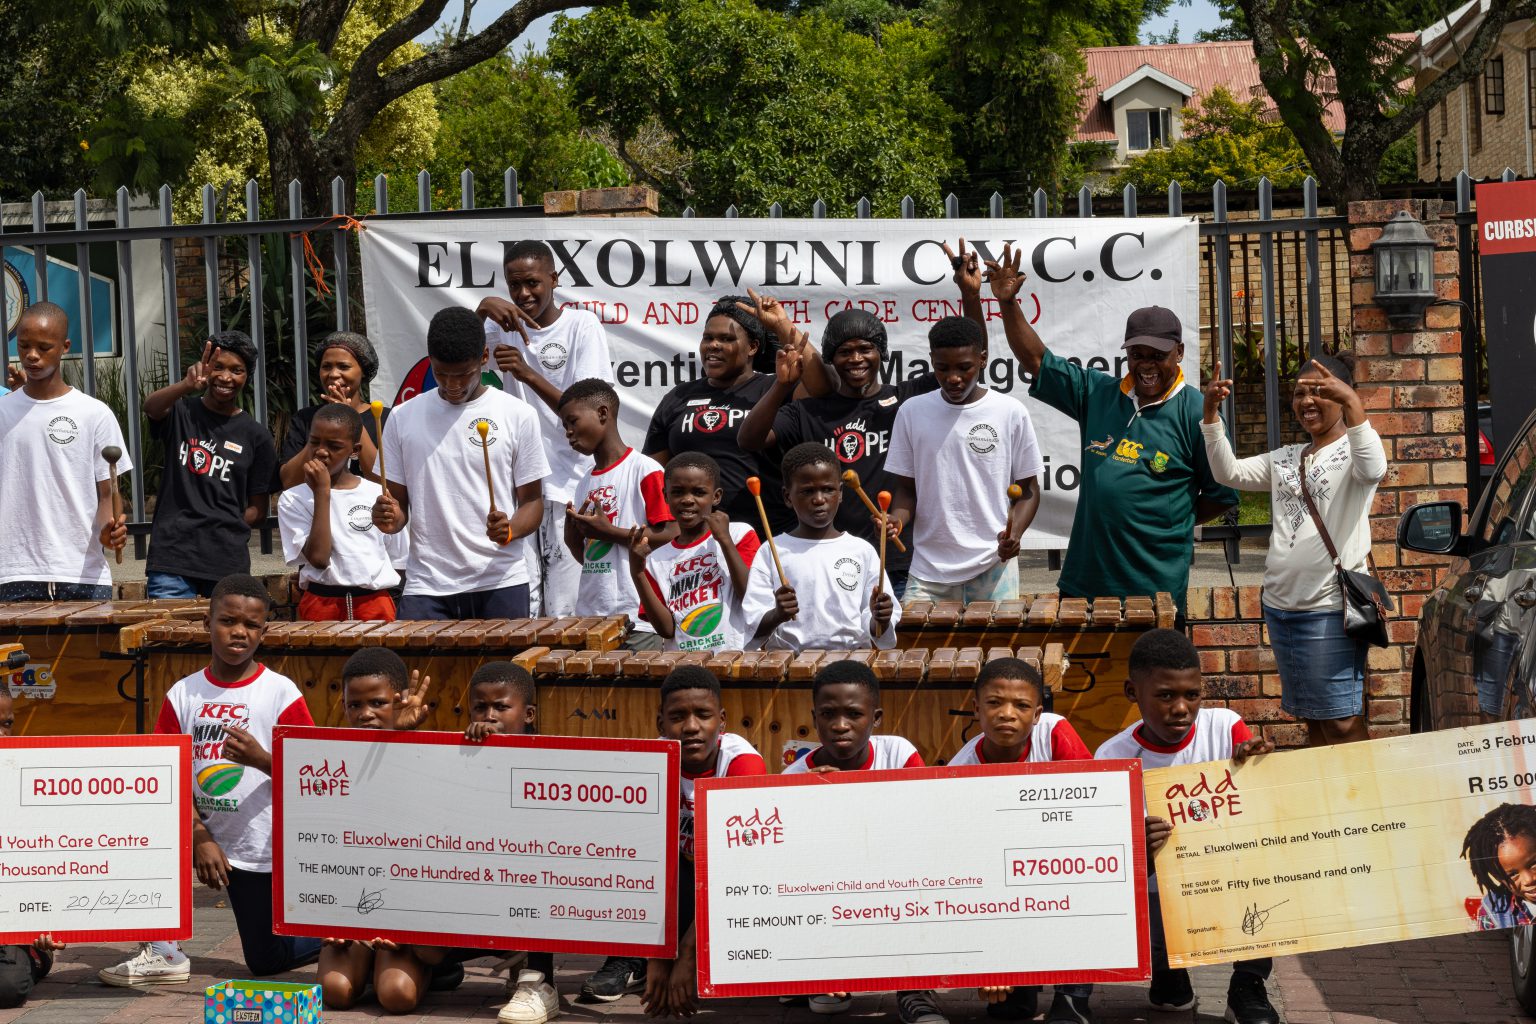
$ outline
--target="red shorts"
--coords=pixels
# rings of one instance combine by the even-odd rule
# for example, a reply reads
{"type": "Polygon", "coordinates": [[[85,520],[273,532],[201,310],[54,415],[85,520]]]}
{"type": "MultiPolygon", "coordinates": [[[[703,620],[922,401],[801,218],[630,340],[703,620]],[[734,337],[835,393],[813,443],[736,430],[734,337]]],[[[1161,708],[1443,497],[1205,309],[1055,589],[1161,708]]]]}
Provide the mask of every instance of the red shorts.
{"type": "Polygon", "coordinates": [[[378,621],[391,622],[396,619],[395,603],[388,592],[380,592],[352,597],[323,597],[306,591],[301,594],[298,606],[298,618],[302,621],[378,621]]]}

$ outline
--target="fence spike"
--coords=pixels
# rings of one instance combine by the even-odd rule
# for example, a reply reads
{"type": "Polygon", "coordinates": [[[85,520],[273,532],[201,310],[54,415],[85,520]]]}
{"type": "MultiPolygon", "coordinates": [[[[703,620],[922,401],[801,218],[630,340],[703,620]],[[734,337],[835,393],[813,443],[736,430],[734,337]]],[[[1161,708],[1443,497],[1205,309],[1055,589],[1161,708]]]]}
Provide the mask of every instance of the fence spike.
{"type": "Polygon", "coordinates": [[[861,196],[856,204],[855,211],[855,217],[863,219],[872,217],[872,205],[869,199],[861,196]]]}
{"type": "Polygon", "coordinates": [[[1168,215],[1173,216],[1182,216],[1182,188],[1179,181],[1170,181],[1168,188],[1168,215]]]}
{"type": "Polygon", "coordinates": [[[1049,200],[1048,196],[1043,188],[1037,188],[1032,197],[1034,217],[1042,219],[1048,217],[1048,208],[1049,200]]]}
{"type": "Polygon", "coordinates": [[[461,209],[468,210],[475,210],[475,184],[473,171],[466,167],[461,172],[460,178],[461,192],[461,209]]]}
{"type": "Polygon", "coordinates": [[[1093,216],[1092,207],[1092,194],[1090,189],[1086,184],[1080,188],[1078,195],[1078,217],[1089,218],[1093,216]]]}
{"type": "Polygon", "coordinates": [[[388,199],[387,176],[381,172],[375,176],[374,182],[375,198],[375,212],[382,214],[389,213],[388,199]]]}
{"type": "Polygon", "coordinates": [[[1123,215],[1129,218],[1137,216],[1137,190],[1133,184],[1127,184],[1122,191],[1122,197],[1123,215]]]}
{"type": "Polygon", "coordinates": [[[215,219],[216,201],[214,187],[210,184],[206,184],[202,187],[201,194],[203,209],[203,223],[212,223],[215,219]]]}
{"type": "Polygon", "coordinates": [[[782,204],[776,201],[769,206],[768,216],[773,219],[778,219],[783,217],[783,209],[782,204]]]}
{"type": "Polygon", "coordinates": [[[521,206],[519,182],[518,174],[516,168],[509,166],[505,171],[503,176],[504,194],[504,204],[507,208],[521,206]]]}
{"type": "Polygon", "coordinates": [[[259,186],[257,181],[253,178],[248,178],[245,188],[246,220],[253,221],[262,219],[260,215],[259,186]]]}
{"type": "Polygon", "coordinates": [[[332,206],[332,215],[340,215],[346,213],[345,200],[346,183],[340,175],[333,177],[331,184],[332,206]]]}
{"type": "Polygon", "coordinates": [[[731,204],[726,210],[724,216],[729,219],[737,219],[740,215],[739,210],[735,204],[731,204]]]}
{"type": "Polygon", "coordinates": [[[162,224],[168,226],[173,223],[172,216],[172,202],[173,194],[169,184],[162,184],[158,192],[159,205],[162,216],[162,224]]]}
{"type": "Polygon", "coordinates": [[[903,197],[900,203],[900,217],[906,219],[912,219],[916,217],[916,207],[915,200],[909,195],[903,197]]]}
{"type": "Polygon", "coordinates": [[[1218,179],[1212,187],[1213,221],[1217,223],[1227,223],[1227,187],[1224,180],[1218,179]]]}
{"type": "Polygon", "coordinates": [[[1501,177],[1502,182],[1507,183],[1515,181],[1517,176],[1514,170],[1507,165],[1502,172],[1501,177]]]}
{"type": "Polygon", "coordinates": [[[685,218],[694,218],[696,214],[694,207],[690,205],[684,208],[682,215],[685,218]]]}
{"type": "Polygon", "coordinates": [[[819,196],[812,205],[812,217],[818,219],[824,219],[827,214],[827,205],[819,196]]]}
{"type": "Polygon", "coordinates": [[[1309,175],[1304,179],[1303,188],[1304,216],[1314,219],[1318,216],[1318,187],[1316,179],[1309,175]]]}
{"type": "Polygon", "coordinates": [[[994,191],[989,198],[989,217],[1000,219],[1004,217],[1004,198],[1000,192],[994,191]]]}
{"type": "Polygon", "coordinates": [[[426,169],[422,169],[417,175],[418,207],[418,212],[426,213],[432,211],[431,190],[431,175],[426,169]]]}
{"type": "Polygon", "coordinates": [[[957,196],[951,191],[945,198],[944,203],[945,217],[951,219],[956,219],[960,218],[959,200],[957,196]]]}

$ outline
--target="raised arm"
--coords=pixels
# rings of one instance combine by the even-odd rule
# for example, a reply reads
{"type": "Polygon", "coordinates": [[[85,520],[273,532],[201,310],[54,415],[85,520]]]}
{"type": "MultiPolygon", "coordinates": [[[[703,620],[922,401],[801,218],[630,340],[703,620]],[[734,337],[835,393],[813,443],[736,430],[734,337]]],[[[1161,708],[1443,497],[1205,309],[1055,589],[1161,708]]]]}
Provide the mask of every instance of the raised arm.
{"type": "Polygon", "coordinates": [[[742,424],[738,434],[738,445],[746,451],[761,452],[771,449],[778,441],[773,426],[778,411],[791,399],[800,383],[805,363],[800,351],[790,348],[781,348],[776,354],[776,370],[774,383],[755,404],[742,424]]]}
{"type": "Polygon", "coordinates": [[[167,418],[177,401],[184,397],[202,393],[207,385],[209,374],[209,363],[214,353],[214,347],[211,341],[205,343],[201,358],[189,365],[182,380],[154,391],[145,398],[143,407],[145,414],[150,420],[158,421],[167,418]]]}
{"type": "Polygon", "coordinates": [[[1204,399],[1202,429],[1207,458],[1213,478],[1222,485],[1248,491],[1265,491],[1271,488],[1271,460],[1269,452],[1243,459],[1236,457],[1221,422],[1219,414],[1220,406],[1232,392],[1233,380],[1221,378],[1221,365],[1218,357],[1213,366],[1213,378],[1203,390],[1204,399]]]}
{"type": "Polygon", "coordinates": [[[960,292],[963,316],[977,323],[986,332],[987,326],[981,294],[982,278],[978,255],[975,250],[967,250],[965,239],[959,238],[958,253],[946,243],[941,243],[944,253],[949,259],[954,272],[952,279],[960,292]]]}
{"type": "Polygon", "coordinates": [[[1026,278],[1021,268],[1023,250],[1014,251],[1010,243],[1005,245],[1001,261],[988,261],[986,278],[995,299],[999,302],[1007,343],[1014,356],[1022,365],[1026,373],[1033,375],[1039,372],[1047,347],[1029,322],[1017,298],[1026,278]]]}

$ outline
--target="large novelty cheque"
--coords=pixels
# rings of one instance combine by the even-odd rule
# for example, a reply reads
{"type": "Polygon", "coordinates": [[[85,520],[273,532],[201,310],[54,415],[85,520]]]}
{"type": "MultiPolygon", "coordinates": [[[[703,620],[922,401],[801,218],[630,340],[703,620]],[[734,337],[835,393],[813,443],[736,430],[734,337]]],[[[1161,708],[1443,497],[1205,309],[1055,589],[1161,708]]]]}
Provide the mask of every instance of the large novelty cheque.
{"type": "Polygon", "coordinates": [[[46,932],[59,942],[178,940],[192,935],[191,862],[190,737],[182,736],[0,738],[0,818],[0,943],[29,943],[46,932]]]}
{"type": "MultiPolygon", "coordinates": [[[[696,355],[704,317],[718,298],[754,289],[782,300],[796,325],[809,332],[817,348],[828,318],[846,308],[864,308],[884,321],[891,342],[883,378],[893,384],[929,371],[927,333],[936,320],[963,312],[942,243],[956,247],[962,237],[986,259],[1000,258],[1006,242],[1022,250],[1026,283],[1018,301],[1054,353],[1121,377],[1124,372],[1123,327],[1130,312],[1152,304],[1172,308],[1184,326],[1186,379],[1198,380],[1199,278],[1198,227],[1191,217],[988,220],[458,218],[442,215],[371,221],[360,235],[367,319],[381,362],[373,391],[396,404],[435,386],[423,346],[434,313],[452,306],[474,309],[486,296],[506,296],[502,259],[507,243],[540,238],[552,247],[559,275],[556,302],[590,310],[601,319],[609,341],[615,379],[623,394],[622,428],[630,440],[642,439],[656,404],[672,388],[702,375],[696,355]]],[[[1076,422],[1034,401],[1029,404],[1043,459],[1041,510],[1021,541],[1025,547],[1061,548],[1068,540],[1079,483],[1082,443],[1076,422]]],[[[1005,345],[997,303],[983,286],[984,310],[992,324],[990,357],[980,376],[984,385],[1022,401],[1029,383],[1005,345]]],[[[558,350],[539,356],[554,371],[566,357],[558,350]]],[[[883,437],[866,437],[853,451],[890,441],[883,437]]]]}
{"type": "Polygon", "coordinates": [[[1135,761],[1074,762],[707,780],[699,781],[695,840],[699,898],[696,918],[700,993],[709,997],[1028,984],[1142,980],[1150,976],[1140,764],[1135,761]]]}
{"type": "Polygon", "coordinates": [[[1204,964],[1411,939],[1532,922],[1532,912],[1515,878],[1536,853],[1536,719],[1268,755],[1236,768],[1224,762],[1151,770],[1145,776],[1147,812],[1174,822],[1171,838],[1155,859],[1168,952],[1173,966],[1204,964]]]}
{"type": "Polygon", "coordinates": [[[463,946],[664,957],[675,955],[679,745],[672,741],[498,735],[474,745],[455,734],[279,727],[275,732],[275,928],[281,934],[463,946]]]}

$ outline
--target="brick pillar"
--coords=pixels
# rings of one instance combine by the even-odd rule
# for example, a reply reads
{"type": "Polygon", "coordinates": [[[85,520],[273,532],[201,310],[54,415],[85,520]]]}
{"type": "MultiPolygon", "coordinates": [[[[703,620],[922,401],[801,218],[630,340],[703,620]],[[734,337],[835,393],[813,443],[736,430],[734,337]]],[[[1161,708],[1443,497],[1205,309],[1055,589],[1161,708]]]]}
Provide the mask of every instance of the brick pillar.
{"type": "Polygon", "coordinates": [[[1389,468],[1372,509],[1373,558],[1377,572],[1397,603],[1396,617],[1388,626],[1394,647],[1370,650],[1367,705],[1373,736],[1407,732],[1412,650],[1423,600],[1444,575],[1445,558],[1398,550],[1395,539],[1400,512],[1423,500],[1466,500],[1460,310],[1454,306],[1431,306],[1418,330],[1395,330],[1374,300],[1375,259],[1370,248],[1387,221],[1404,209],[1420,220],[1437,246],[1434,260],[1435,290],[1441,298],[1459,299],[1457,237],[1449,206],[1438,200],[1394,200],[1351,203],[1348,212],[1354,349],[1360,358],[1356,375],[1365,409],[1384,443],[1389,468]]]}
{"type": "Polygon", "coordinates": [[[543,198],[545,216],[577,215],[603,217],[655,217],[659,209],[659,196],[655,190],[644,186],[628,186],[622,187],[546,192],[543,198]]]}

